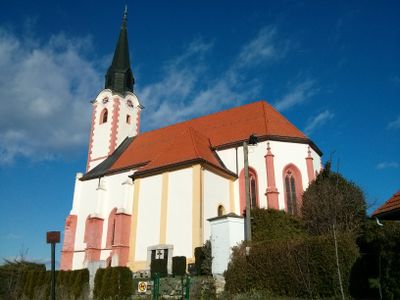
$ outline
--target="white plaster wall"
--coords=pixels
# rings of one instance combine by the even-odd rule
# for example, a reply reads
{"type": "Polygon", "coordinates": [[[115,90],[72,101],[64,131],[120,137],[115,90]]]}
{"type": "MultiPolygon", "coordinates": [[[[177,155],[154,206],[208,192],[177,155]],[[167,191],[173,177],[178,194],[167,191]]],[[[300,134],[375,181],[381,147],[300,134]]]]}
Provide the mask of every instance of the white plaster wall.
{"type": "Polygon", "coordinates": [[[118,121],[117,140],[117,146],[127,137],[131,137],[137,135],[137,129],[136,125],[137,121],[137,115],[140,110],[140,106],[139,102],[137,98],[134,94],[129,94],[124,98],[119,97],[120,101],[120,116],[118,121]],[[131,119],[130,125],[126,121],[126,116],[129,115],[131,119]],[[133,107],[128,106],[128,100],[132,101],[133,107]]]}
{"type": "MultiPolygon", "coordinates": [[[[114,102],[119,100],[119,107],[117,125],[117,133],[116,146],[117,148],[126,137],[135,135],[138,133],[137,122],[138,111],[141,111],[141,106],[137,98],[133,93],[129,93],[123,98],[117,95],[112,95],[112,91],[105,89],[96,97],[95,104],[97,105],[94,122],[93,138],[92,143],[92,153],[91,158],[94,159],[109,155],[110,137],[112,126],[114,111],[114,102]],[[106,123],[100,124],[100,115],[105,107],[108,111],[108,120],[106,123]],[[130,125],[126,121],[126,116],[130,114],[131,120],[130,125]],[[133,107],[128,106],[127,102],[129,99],[132,103],[133,107]],[[108,102],[104,104],[103,99],[108,96],[108,102]]],[[[94,167],[105,159],[101,159],[90,164],[90,168],[94,167]]]]}
{"type": "Polygon", "coordinates": [[[225,209],[226,213],[228,213],[230,209],[229,179],[227,179],[205,169],[203,171],[204,176],[203,177],[204,180],[203,185],[203,234],[204,242],[210,238],[211,233],[210,224],[207,219],[215,217],[218,215],[218,206],[222,204],[225,209]]]}
{"type": "Polygon", "coordinates": [[[222,274],[227,268],[230,258],[232,251],[232,247],[237,245],[244,240],[244,218],[225,218],[210,222],[211,230],[211,240],[213,261],[212,262],[212,274],[222,274]]]}
{"type": "MultiPolygon", "coordinates": [[[[87,244],[83,242],[85,229],[86,220],[89,215],[97,214],[99,217],[104,218],[101,248],[105,248],[107,235],[108,222],[108,218],[111,211],[115,207],[121,211],[121,209],[131,214],[132,210],[133,194],[133,185],[129,183],[132,181],[128,176],[133,173],[130,171],[125,172],[104,177],[101,180],[100,185],[103,189],[98,189],[99,185],[99,179],[80,181],[81,174],[78,173],[75,184],[73,207],[70,213],[78,216],[77,221],[77,226],[74,247],[75,251],[84,251],[87,244]]],[[[74,254],[73,268],[83,268],[83,264],[84,254],[83,256],[78,252],[74,254]]],[[[108,257],[110,251],[102,250],[101,255],[101,259],[108,257]]]]}
{"type": "Polygon", "coordinates": [[[112,93],[108,90],[102,90],[96,98],[95,102],[96,110],[93,127],[94,126],[93,134],[92,147],[92,153],[91,158],[94,159],[108,155],[110,138],[111,128],[111,124],[113,113],[113,98],[112,93]],[[108,111],[108,119],[106,123],[100,124],[100,117],[102,112],[105,107],[108,111]],[[108,97],[108,102],[104,104],[102,102],[105,97],[108,97]]]}
{"type": "MultiPolygon", "coordinates": [[[[298,167],[302,175],[302,183],[304,191],[308,186],[308,177],[306,163],[306,158],[308,155],[308,144],[293,143],[276,141],[269,141],[272,153],[274,154],[274,160],[276,187],[279,193],[279,205],[280,209],[284,209],[283,179],[282,174],[284,168],[287,164],[292,163],[298,167]]],[[[267,177],[265,160],[265,156],[267,152],[267,140],[254,146],[249,146],[249,153],[248,158],[249,162],[249,166],[256,170],[258,177],[258,196],[260,207],[267,207],[267,203],[265,194],[267,186],[267,177]]],[[[217,152],[219,156],[224,163],[231,171],[236,172],[236,152],[235,148],[222,150],[217,152]]],[[[240,214],[239,180],[235,180],[234,192],[236,213],[240,214]]],[[[243,147],[238,147],[238,174],[244,167],[243,147]]],[[[313,158],[313,163],[315,170],[319,170],[321,165],[321,159],[317,153],[311,149],[311,154],[313,158]]]]}
{"type": "Polygon", "coordinates": [[[159,244],[160,236],[160,222],[161,204],[162,182],[162,175],[156,175],[141,179],[139,194],[138,212],[133,212],[138,214],[138,219],[136,237],[135,261],[145,261],[147,258],[147,247],[153,245],[159,244]]]}
{"type": "Polygon", "coordinates": [[[272,153],[275,155],[274,159],[276,184],[278,189],[279,195],[279,208],[284,210],[285,206],[284,199],[283,174],[283,170],[289,163],[293,163],[300,170],[302,177],[302,185],[304,191],[308,186],[308,175],[307,171],[306,158],[308,155],[308,145],[304,144],[289,143],[283,142],[277,142],[271,141],[270,144],[272,153]]]}
{"type": "Polygon", "coordinates": [[[118,211],[123,211],[129,214],[132,213],[133,191],[132,179],[128,177],[133,172],[124,172],[105,177],[106,183],[106,190],[107,200],[102,203],[102,216],[104,219],[103,228],[101,248],[106,248],[109,215],[114,208],[117,208],[118,211]],[[129,201],[125,200],[129,199],[129,201]]]}
{"type": "Polygon", "coordinates": [[[193,187],[193,172],[192,168],[188,168],[169,173],[169,181],[167,215],[167,229],[166,244],[172,244],[174,248],[173,250],[175,256],[180,256],[193,257],[192,248],[192,209],[193,187]]]}

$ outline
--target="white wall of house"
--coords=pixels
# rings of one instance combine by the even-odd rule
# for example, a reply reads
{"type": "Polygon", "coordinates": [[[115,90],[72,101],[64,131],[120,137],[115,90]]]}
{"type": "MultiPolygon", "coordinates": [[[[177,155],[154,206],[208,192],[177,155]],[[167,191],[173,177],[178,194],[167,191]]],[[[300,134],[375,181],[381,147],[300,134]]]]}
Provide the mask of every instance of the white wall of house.
{"type": "Polygon", "coordinates": [[[207,220],[210,218],[216,217],[218,214],[218,206],[222,204],[227,214],[230,210],[230,195],[229,191],[230,185],[230,180],[205,169],[203,175],[204,182],[203,185],[203,229],[203,241],[210,239],[211,231],[210,224],[207,220]]]}
{"type": "Polygon", "coordinates": [[[192,168],[185,168],[185,169],[169,172],[169,179],[167,213],[167,228],[166,243],[174,246],[174,256],[183,256],[192,257],[192,209],[193,187],[193,172],[192,168]]]}
{"type": "Polygon", "coordinates": [[[139,194],[138,211],[133,213],[138,213],[138,219],[136,233],[136,238],[135,261],[147,261],[147,247],[150,246],[159,244],[160,238],[160,226],[161,206],[162,184],[162,176],[160,173],[159,175],[151,176],[141,179],[139,194]]]}

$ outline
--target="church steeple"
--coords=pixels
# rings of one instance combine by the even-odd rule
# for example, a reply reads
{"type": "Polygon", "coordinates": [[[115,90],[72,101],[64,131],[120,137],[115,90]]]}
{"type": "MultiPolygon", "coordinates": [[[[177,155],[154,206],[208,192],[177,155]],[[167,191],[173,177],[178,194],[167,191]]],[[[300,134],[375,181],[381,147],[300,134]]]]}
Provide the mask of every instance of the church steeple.
{"type": "Polygon", "coordinates": [[[122,24],[112,63],[107,72],[105,80],[105,88],[110,89],[114,92],[124,95],[128,91],[133,92],[133,88],[135,80],[134,79],[130,64],[127,31],[127,8],[125,5],[125,9],[123,17],[122,24]]]}

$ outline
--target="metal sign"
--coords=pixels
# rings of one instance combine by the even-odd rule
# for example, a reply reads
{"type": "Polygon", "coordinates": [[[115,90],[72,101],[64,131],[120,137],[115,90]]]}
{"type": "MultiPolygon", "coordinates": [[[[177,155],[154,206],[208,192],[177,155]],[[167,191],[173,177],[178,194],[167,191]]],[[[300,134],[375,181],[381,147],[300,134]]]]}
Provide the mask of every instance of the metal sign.
{"type": "Polygon", "coordinates": [[[146,293],[147,291],[148,286],[147,288],[148,283],[145,281],[139,281],[138,284],[138,292],[141,293],[146,293]]]}

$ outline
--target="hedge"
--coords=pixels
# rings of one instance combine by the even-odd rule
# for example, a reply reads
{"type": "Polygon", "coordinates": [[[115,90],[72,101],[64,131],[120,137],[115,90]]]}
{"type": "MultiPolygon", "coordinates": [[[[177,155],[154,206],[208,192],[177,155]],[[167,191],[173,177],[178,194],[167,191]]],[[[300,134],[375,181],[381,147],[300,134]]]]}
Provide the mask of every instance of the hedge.
{"type": "MultiPolygon", "coordinates": [[[[2,295],[4,299],[8,298],[10,299],[14,298],[19,299],[48,299],[50,295],[51,277],[51,271],[46,271],[43,269],[38,268],[38,269],[25,270],[18,274],[12,293],[7,296],[2,295]]],[[[65,298],[76,299],[83,298],[87,298],[89,293],[89,273],[87,269],[82,270],[68,271],[55,271],[56,281],[56,294],[61,295],[65,298]]]]}
{"type": "Polygon", "coordinates": [[[105,269],[98,269],[95,275],[94,284],[94,289],[93,291],[94,299],[116,299],[121,300],[126,299],[130,299],[134,292],[133,278],[131,270],[127,267],[109,267],[105,269]]]}
{"type": "MultiPolygon", "coordinates": [[[[248,292],[252,290],[260,290],[267,291],[277,296],[301,297],[310,298],[336,297],[340,295],[339,285],[333,239],[331,235],[326,236],[300,237],[295,239],[267,241],[252,245],[249,255],[245,256],[245,244],[234,248],[231,261],[225,274],[226,290],[234,294],[248,292]]],[[[353,237],[349,235],[338,235],[338,245],[341,273],[345,291],[347,291],[351,267],[359,255],[358,249],[353,237]]]]}

